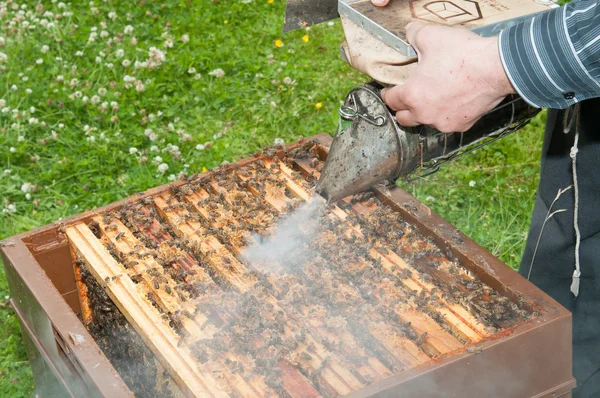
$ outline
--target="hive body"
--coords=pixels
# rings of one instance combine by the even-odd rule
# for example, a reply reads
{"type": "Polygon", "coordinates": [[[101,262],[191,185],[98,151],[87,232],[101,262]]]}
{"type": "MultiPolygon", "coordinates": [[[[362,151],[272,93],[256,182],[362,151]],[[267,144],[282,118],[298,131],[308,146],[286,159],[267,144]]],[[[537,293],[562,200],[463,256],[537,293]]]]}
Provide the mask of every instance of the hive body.
{"type": "MultiPolygon", "coordinates": [[[[522,334],[536,325],[545,324],[547,315],[569,317],[560,309],[547,311],[543,305],[557,305],[537,290],[535,295],[524,294],[529,285],[514,274],[514,289],[499,281],[513,271],[503,268],[488,274],[467,256],[473,242],[466,242],[467,249],[452,250],[445,243],[462,246],[466,238],[452,229],[432,231],[430,225],[414,223],[414,217],[438,217],[407,200],[401,206],[393,198],[399,193],[377,190],[328,205],[312,192],[326,153],[321,142],[307,140],[289,148],[272,148],[264,155],[211,171],[71,220],[58,233],[71,254],[79,315],[101,347],[112,344],[100,324],[108,322],[124,323],[142,344],[131,355],[147,360],[153,374],[167,377],[153,388],[155,393],[177,396],[339,396],[355,394],[390,394],[403,383],[407,391],[417,388],[424,393],[421,375],[430,372],[435,391],[453,383],[440,380],[447,363],[470,358],[477,364],[488,350],[492,362],[496,345],[508,336],[522,334]]],[[[134,378],[124,378],[131,390],[140,392],[134,378]]],[[[570,376],[562,368],[565,392],[569,390],[570,376]]],[[[107,353],[114,366],[122,373],[123,364],[107,353]]],[[[496,377],[483,384],[498,382],[496,377]]],[[[488,254],[483,260],[490,267],[488,254]]]]}

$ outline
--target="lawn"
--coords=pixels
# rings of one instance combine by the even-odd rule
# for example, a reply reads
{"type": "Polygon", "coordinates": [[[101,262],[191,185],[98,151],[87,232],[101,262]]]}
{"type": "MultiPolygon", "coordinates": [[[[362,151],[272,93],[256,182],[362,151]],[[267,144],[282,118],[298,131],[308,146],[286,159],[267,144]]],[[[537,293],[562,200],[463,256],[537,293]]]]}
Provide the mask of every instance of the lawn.
{"type": "MultiPolygon", "coordinates": [[[[339,60],[339,43],[344,39],[339,20],[283,35],[281,29],[285,4],[282,0],[200,1],[76,2],[67,4],[54,0],[43,2],[0,2],[0,223],[0,239],[103,205],[177,178],[182,173],[192,173],[243,157],[266,145],[336,130],[339,103],[350,88],[368,79],[339,60]]],[[[537,185],[543,121],[543,114],[524,130],[455,163],[430,178],[402,186],[512,267],[518,266],[537,185]]],[[[33,381],[16,319],[5,303],[9,293],[4,274],[0,270],[0,318],[4,325],[0,332],[0,396],[28,396],[33,390],[33,381]]]]}

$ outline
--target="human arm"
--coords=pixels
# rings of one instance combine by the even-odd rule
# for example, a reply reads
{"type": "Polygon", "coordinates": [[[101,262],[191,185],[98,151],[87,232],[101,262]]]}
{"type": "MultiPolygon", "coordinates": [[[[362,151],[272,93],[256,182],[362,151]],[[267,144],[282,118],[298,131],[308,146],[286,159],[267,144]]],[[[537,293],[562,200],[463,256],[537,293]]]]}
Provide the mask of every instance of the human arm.
{"type": "Polygon", "coordinates": [[[530,20],[507,29],[497,38],[480,38],[462,29],[443,27],[434,25],[412,24],[407,29],[407,37],[419,53],[419,65],[405,83],[384,92],[384,99],[391,108],[398,110],[398,121],[404,125],[427,124],[446,132],[464,131],[474,124],[484,113],[491,109],[506,95],[515,89],[527,101],[535,107],[563,108],[584,99],[600,96],[600,11],[597,0],[573,2],[564,7],[551,10],[530,20]],[[496,39],[497,47],[490,46],[496,39]]]}

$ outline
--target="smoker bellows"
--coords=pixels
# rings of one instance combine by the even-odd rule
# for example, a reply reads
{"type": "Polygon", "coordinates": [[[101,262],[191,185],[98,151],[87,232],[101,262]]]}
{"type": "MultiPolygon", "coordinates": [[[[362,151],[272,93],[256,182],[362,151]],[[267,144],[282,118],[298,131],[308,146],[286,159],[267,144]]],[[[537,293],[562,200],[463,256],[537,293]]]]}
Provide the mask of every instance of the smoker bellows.
{"type": "Polygon", "coordinates": [[[77,396],[293,396],[433,396],[450,393],[459,396],[568,396],[571,388],[570,314],[553,301],[400,189],[365,193],[328,205],[312,193],[331,139],[326,135],[284,148],[275,148],[262,155],[132,197],[124,201],[5,241],[2,250],[13,297],[12,304],[19,316],[40,392],[77,396]],[[524,365],[530,369],[526,379],[522,379],[524,365]]]}

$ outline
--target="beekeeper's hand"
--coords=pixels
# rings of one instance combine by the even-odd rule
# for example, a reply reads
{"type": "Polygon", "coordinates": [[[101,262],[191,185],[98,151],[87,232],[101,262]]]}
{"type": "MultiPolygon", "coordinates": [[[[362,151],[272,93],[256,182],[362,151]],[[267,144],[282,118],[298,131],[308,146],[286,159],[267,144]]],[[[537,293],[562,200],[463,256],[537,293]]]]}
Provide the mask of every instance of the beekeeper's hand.
{"type": "Polygon", "coordinates": [[[397,111],[396,118],[401,125],[408,126],[423,124],[431,126],[443,132],[451,132],[466,131],[482,116],[497,105],[507,95],[515,92],[504,70],[500,57],[497,37],[483,38],[465,29],[418,22],[413,22],[407,26],[407,39],[416,51],[418,56],[418,63],[404,83],[385,90],[382,95],[384,100],[389,107],[397,111]]]}

